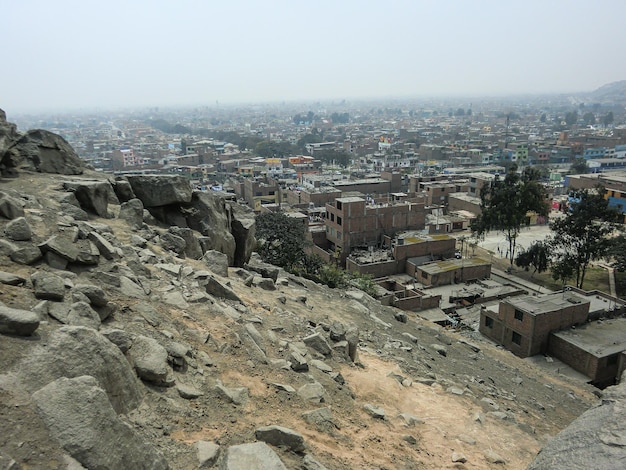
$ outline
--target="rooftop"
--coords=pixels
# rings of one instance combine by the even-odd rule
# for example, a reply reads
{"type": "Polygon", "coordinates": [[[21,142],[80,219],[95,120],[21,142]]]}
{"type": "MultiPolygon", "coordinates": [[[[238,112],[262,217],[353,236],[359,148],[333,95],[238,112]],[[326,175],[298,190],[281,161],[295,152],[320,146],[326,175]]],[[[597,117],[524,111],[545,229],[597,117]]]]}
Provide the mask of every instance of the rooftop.
{"type": "Polygon", "coordinates": [[[578,294],[566,291],[538,296],[529,295],[509,298],[504,301],[511,305],[530,314],[537,315],[561,310],[573,305],[588,304],[591,302],[578,294]]]}
{"type": "Polygon", "coordinates": [[[419,266],[419,269],[432,275],[450,271],[466,267],[473,267],[486,265],[490,265],[489,261],[478,257],[471,257],[473,258],[455,259],[439,261],[419,266]]]}
{"type": "Polygon", "coordinates": [[[615,319],[598,321],[590,323],[574,328],[558,332],[553,334],[558,337],[563,339],[585,351],[597,357],[605,357],[626,350],[626,318],[617,318],[615,319]]]}

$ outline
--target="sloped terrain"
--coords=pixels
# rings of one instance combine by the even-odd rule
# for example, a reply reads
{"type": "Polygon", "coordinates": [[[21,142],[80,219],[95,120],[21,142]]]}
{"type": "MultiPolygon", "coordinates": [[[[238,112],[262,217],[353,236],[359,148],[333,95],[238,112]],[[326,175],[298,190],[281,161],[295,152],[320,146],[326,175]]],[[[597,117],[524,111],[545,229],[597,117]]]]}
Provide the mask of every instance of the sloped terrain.
{"type": "MultiPolygon", "coordinates": [[[[0,335],[0,455],[26,468],[67,468],[73,457],[88,469],[124,460],[124,452],[146,452],[160,457],[140,468],[198,468],[200,463],[238,469],[227,461],[227,449],[265,439],[287,468],[469,468],[525,468],[550,436],[557,434],[596,400],[590,388],[581,388],[562,377],[546,377],[542,371],[473,335],[468,336],[421,321],[409,312],[406,324],[396,308],[384,307],[362,292],[333,290],[260,263],[254,255],[244,268],[218,266],[214,259],[186,259],[163,246],[167,227],[146,216],[151,225],[134,226],[120,216],[120,205],[114,201],[108,207],[108,219],[90,214],[87,221],[74,220],[61,205],[67,193],[61,176],[22,172],[19,178],[2,180],[0,190],[23,208],[24,218],[32,232],[31,240],[2,240],[0,261],[2,304],[18,312],[36,312],[39,324],[34,333],[24,336],[10,332],[0,335]],[[103,433],[88,441],[88,430],[77,427],[73,436],[72,407],[63,398],[69,387],[93,397],[107,396],[115,413],[103,410],[96,413],[101,425],[114,417],[132,428],[134,448],[147,450],[124,449],[114,436],[103,433]],[[103,247],[94,265],[70,261],[64,269],[53,269],[54,256],[27,264],[11,254],[33,245],[49,251],[85,250],[83,240],[99,240],[92,232],[108,241],[113,254],[108,260],[103,247]],[[280,426],[302,437],[304,446],[295,445],[281,430],[267,436],[258,430],[265,426],[280,426]],[[94,441],[102,452],[101,463],[84,458],[94,441]],[[200,450],[208,443],[218,444],[215,458],[205,458],[200,450]],[[68,237],[63,249],[48,241],[54,235],[68,237]],[[137,393],[122,395],[116,382],[124,380],[122,389],[137,389],[137,393]],[[58,406],[51,410],[43,405],[53,399],[58,399],[58,406]],[[51,286],[58,277],[61,281],[60,293],[51,286]],[[57,430],[60,418],[66,427],[61,436],[57,430]],[[120,364],[121,372],[111,371],[112,363],[120,364]],[[114,359],[100,361],[104,351],[114,359]]],[[[0,229],[14,237],[14,220],[0,219],[0,229]]],[[[115,430],[117,420],[104,426],[115,430]]],[[[75,408],[85,413],[76,397],[75,408]]]]}

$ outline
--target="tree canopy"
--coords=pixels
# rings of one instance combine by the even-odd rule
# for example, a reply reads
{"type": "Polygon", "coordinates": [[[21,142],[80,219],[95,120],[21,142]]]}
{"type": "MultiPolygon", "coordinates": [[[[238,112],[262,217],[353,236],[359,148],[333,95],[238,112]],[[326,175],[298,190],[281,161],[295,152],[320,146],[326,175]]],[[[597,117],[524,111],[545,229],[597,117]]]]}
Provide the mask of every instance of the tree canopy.
{"type": "Polygon", "coordinates": [[[503,233],[509,245],[508,251],[512,268],[515,255],[517,238],[523,226],[529,226],[529,213],[534,212],[540,215],[547,216],[549,208],[546,199],[546,190],[539,182],[540,176],[538,170],[527,166],[521,174],[517,172],[517,165],[513,164],[508,169],[503,179],[497,175],[490,184],[486,184],[481,188],[480,199],[481,214],[472,222],[471,229],[473,234],[479,238],[492,231],[498,231],[503,233]]]}
{"type": "Polygon", "coordinates": [[[304,227],[300,219],[290,217],[281,212],[266,212],[256,216],[256,236],[258,243],[257,250],[259,254],[264,261],[284,268],[289,271],[294,270],[297,264],[304,258],[305,252],[305,234],[304,227]]]}
{"type": "Polygon", "coordinates": [[[616,224],[619,219],[619,213],[608,205],[608,201],[604,196],[606,191],[602,186],[592,190],[581,190],[570,194],[570,205],[564,217],[554,220],[550,226],[554,234],[550,242],[552,249],[552,272],[554,279],[565,281],[574,278],[578,289],[583,287],[586,272],[589,265],[592,261],[601,259],[609,255],[612,242],[609,236],[616,228],[616,224]]]}

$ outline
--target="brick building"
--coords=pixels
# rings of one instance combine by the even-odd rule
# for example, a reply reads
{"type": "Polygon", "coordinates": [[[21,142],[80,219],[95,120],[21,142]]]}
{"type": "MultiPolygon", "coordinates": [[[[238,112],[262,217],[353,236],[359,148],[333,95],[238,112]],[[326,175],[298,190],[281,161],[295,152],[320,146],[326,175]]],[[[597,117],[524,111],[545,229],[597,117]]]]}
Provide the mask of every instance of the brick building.
{"type": "Polygon", "coordinates": [[[550,332],[560,331],[574,326],[583,324],[587,321],[590,305],[590,301],[573,292],[565,291],[539,296],[528,295],[508,298],[499,303],[498,310],[482,309],[481,314],[479,331],[486,336],[497,342],[520,357],[527,357],[547,352],[550,332]]]}

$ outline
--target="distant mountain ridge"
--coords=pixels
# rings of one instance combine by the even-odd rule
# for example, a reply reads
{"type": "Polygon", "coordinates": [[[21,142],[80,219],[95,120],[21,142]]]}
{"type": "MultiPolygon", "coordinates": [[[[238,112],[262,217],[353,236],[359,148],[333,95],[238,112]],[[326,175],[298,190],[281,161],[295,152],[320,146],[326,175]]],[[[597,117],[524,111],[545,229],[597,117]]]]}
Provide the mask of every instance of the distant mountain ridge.
{"type": "Polygon", "coordinates": [[[588,94],[590,100],[597,102],[606,103],[626,104],[626,80],[621,80],[615,82],[609,83],[602,86],[588,94]]]}

